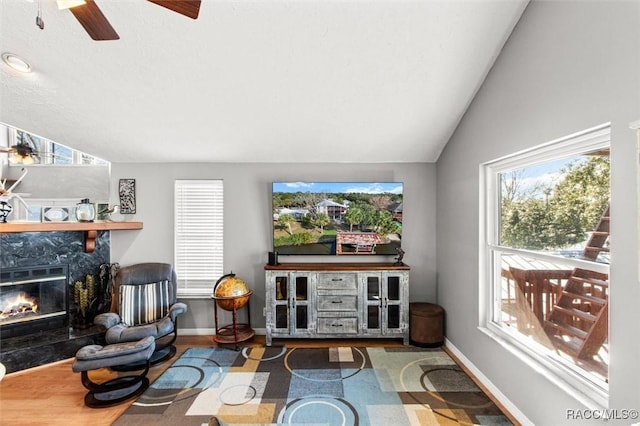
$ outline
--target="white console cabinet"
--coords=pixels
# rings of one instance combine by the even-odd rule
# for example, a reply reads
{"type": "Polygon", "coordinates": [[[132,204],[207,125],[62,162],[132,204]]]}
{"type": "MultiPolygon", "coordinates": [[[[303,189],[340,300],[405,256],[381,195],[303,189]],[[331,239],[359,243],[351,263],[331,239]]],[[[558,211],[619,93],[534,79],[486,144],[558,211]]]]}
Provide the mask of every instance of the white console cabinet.
{"type": "Polygon", "coordinates": [[[288,263],[265,266],[266,282],[266,344],[270,347],[274,338],[402,338],[405,345],[409,343],[408,287],[409,283],[409,266],[402,264],[380,263],[288,263]]]}

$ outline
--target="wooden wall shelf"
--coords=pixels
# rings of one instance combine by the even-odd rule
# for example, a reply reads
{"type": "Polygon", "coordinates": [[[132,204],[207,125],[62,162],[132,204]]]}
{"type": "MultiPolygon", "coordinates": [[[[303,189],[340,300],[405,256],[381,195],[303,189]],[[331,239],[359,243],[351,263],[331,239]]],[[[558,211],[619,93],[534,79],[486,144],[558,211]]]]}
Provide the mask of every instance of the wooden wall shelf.
{"type": "Polygon", "coordinates": [[[139,230],[143,228],[143,222],[123,222],[101,221],[96,221],[92,222],[16,222],[0,223],[0,233],[42,232],[51,232],[80,231],[85,233],[85,252],[90,253],[94,251],[95,247],[95,241],[99,231],[128,230],[139,230]]]}

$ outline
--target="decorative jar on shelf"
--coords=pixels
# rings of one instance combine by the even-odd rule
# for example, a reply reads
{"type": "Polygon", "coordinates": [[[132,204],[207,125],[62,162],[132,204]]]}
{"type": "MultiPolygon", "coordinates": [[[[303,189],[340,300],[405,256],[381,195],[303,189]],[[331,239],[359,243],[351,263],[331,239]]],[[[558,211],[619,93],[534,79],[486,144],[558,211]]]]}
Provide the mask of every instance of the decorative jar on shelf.
{"type": "Polygon", "coordinates": [[[9,203],[3,200],[4,201],[0,201],[0,223],[5,223],[7,222],[7,218],[11,212],[12,212],[13,208],[9,203]]]}
{"type": "Polygon", "coordinates": [[[93,205],[88,198],[86,199],[82,199],[80,203],[78,203],[75,211],[76,219],[80,222],[92,222],[95,217],[95,209],[93,205]]]}

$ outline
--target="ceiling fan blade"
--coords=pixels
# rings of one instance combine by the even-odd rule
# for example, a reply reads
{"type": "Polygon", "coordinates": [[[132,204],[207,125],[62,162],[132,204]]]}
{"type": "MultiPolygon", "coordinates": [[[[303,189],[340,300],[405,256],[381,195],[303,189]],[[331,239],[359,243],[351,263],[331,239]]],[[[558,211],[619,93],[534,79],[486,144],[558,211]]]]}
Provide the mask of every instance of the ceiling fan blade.
{"type": "Polygon", "coordinates": [[[70,10],[93,40],[118,40],[119,36],[94,1],[95,0],[86,0],[85,4],[71,8],[70,10]]]}
{"type": "Polygon", "coordinates": [[[197,19],[198,17],[201,1],[202,0],[148,0],[151,2],[193,19],[197,19]]]}

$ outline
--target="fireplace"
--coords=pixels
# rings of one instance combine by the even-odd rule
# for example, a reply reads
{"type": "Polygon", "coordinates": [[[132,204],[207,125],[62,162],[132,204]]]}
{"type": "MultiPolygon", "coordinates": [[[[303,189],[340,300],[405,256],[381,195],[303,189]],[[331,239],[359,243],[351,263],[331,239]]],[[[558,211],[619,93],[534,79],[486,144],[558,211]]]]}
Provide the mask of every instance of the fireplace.
{"type": "Polygon", "coordinates": [[[3,339],[28,335],[46,330],[67,328],[69,323],[68,304],[68,265],[56,265],[54,266],[37,266],[3,269],[0,273],[0,338],[3,339]]]}
{"type": "MultiPolygon", "coordinates": [[[[58,276],[68,275],[65,283],[67,288],[58,292],[65,300],[57,302],[62,309],[52,309],[50,313],[57,312],[61,314],[42,319],[41,324],[22,321],[4,325],[0,321],[0,333],[14,335],[26,332],[30,334],[7,338],[0,337],[0,362],[5,365],[8,373],[14,372],[66,359],[73,357],[80,347],[93,344],[104,345],[104,331],[99,325],[81,329],[77,323],[72,282],[85,281],[87,273],[98,276],[101,264],[110,264],[110,231],[99,231],[93,252],[85,252],[85,233],[73,231],[7,232],[0,225],[0,292],[8,294],[8,288],[4,288],[1,284],[13,281],[24,281],[35,278],[40,279],[41,275],[58,276]],[[10,278],[14,271],[23,273],[29,269],[42,271],[38,273],[26,273],[27,277],[10,278]],[[61,271],[55,271],[62,265],[61,271]]],[[[38,296],[40,300],[37,313],[42,314],[48,307],[42,304],[49,303],[49,299],[38,296]]]]}

